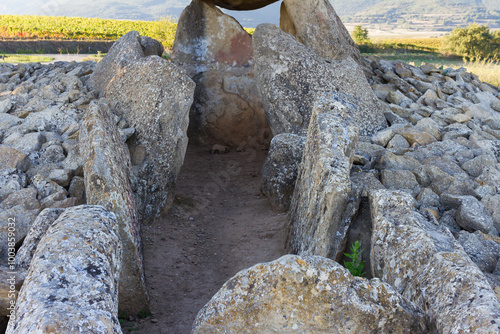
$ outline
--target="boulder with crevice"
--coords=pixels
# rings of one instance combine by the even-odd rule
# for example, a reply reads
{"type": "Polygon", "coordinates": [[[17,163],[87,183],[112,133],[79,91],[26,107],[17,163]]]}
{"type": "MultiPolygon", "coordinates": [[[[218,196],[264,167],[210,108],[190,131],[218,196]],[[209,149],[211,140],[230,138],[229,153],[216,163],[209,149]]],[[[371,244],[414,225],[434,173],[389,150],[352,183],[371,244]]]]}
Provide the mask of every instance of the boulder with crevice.
{"type": "Polygon", "coordinates": [[[187,134],[189,119],[188,113],[193,100],[195,85],[193,81],[187,77],[184,71],[173,64],[157,56],[151,56],[137,60],[118,72],[108,86],[106,93],[106,99],[111,110],[135,129],[135,134],[128,140],[132,166],[130,173],[131,183],[140,221],[147,222],[158,216],[163,209],[168,209],[173,197],[173,191],[178,173],[183,163],[188,141],[187,134]]]}
{"type": "Polygon", "coordinates": [[[39,243],[27,275],[18,297],[15,310],[16,318],[11,318],[6,333],[8,334],[21,333],[122,333],[118,319],[118,283],[121,269],[122,249],[115,216],[103,207],[86,205],[67,209],[47,231],[39,243]]]}
{"type": "Polygon", "coordinates": [[[142,245],[139,221],[129,177],[131,168],[130,155],[118,132],[113,116],[105,100],[105,98],[90,104],[81,128],[81,150],[84,157],[85,185],[88,204],[101,205],[115,214],[123,249],[124,257],[120,279],[119,293],[120,309],[128,313],[137,314],[142,310],[149,310],[149,300],[145,280],[143,265],[142,245]]]}
{"type": "Polygon", "coordinates": [[[300,166],[289,212],[288,243],[292,252],[297,254],[314,255],[335,258],[340,249],[344,246],[343,241],[336,239],[344,223],[343,218],[351,196],[350,170],[352,165],[352,158],[358,138],[359,128],[349,117],[358,107],[349,102],[349,97],[341,94],[326,94],[317,100],[313,110],[308,132],[301,165],[300,166]]]}
{"type": "Polygon", "coordinates": [[[500,331],[500,303],[484,274],[469,258],[462,247],[446,227],[437,225],[433,217],[425,216],[414,210],[414,197],[401,191],[379,190],[370,194],[373,229],[371,249],[372,274],[390,284],[400,293],[425,311],[430,320],[431,326],[437,333],[493,333],[500,331]]]}
{"type": "Polygon", "coordinates": [[[295,186],[296,181],[299,168],[302,158],[306,141],[305,137],[292,134],[283,133],[276,136],[272,139],[268,155],[264,163],[262,170],[261,191],[270,201],[271,206],[275,211],[282,212],[288,211],[295,186]]]}
{"type": "Polygon", "coordinates": [[[195,320],[192,333],[428,333],[426,318],[421,311],[397,293],[387,284],[378,279],[368,280],[352,276],[346,269],[334,261],[318,256],[304,256],[286,255],[272,262],[259,264],[241,271],[228,281],[224,285],[200,311],[195,320]]]}
{"type": "Polygon", "coordinates": [[[388,126],[383,113],[384,108],[370,87],[359,65],[351,58],[336,60],[325,59],[317,55],[307,47],[301,44],[293,37],[272,24],[260,24],[253,35],[253,41],[255,56],[255,70],[257,85],[273,135],[285,132],[301,135],[306,134],[315,100],[324,92],[335,92],[349,95],[349,102],[359,107],[351,110],[349,116],[360,128],[360,135],[369,135],[388,126]]]}
{"type": "Polygon", "coordinates": [[[196,83],[194,100],[190,113],[189,137],[196,142],[209,145],[220,144],[236,147],[266,147],[270,140],[270,133],[263,107],[255,82],[254,74],[252,38],[235,19],[225,14],[212,3],[200,0],[193,0],[185,9],[180,17],[172,54],[173,63],[183,68],[196,83]]]}

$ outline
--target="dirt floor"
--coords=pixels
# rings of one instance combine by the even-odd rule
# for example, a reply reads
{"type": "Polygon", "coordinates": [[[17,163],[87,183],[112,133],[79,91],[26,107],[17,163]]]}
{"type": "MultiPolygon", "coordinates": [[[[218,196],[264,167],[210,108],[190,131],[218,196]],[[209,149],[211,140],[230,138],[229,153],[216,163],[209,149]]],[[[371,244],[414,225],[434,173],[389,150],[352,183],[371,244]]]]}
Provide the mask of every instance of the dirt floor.
{"type": "Polygon", "coordinates": [[[124,317],[123,326],[124,332],[155,334],[170,333],[190,333],[192,324],[198,312],[222,286],[225,282],[239,271],[258,263],[271,261],[285,254],[284,246],[286,214],[273,213],[266,198],[260,194],[261,169],[268,151],[261,150],[233,151],[226,154],[211,154],[209,148],[189,145],[184,164],[178,177],[177,186],[173,207],[169,213],[155,221],[152,225],[143,227],[145,268],[153,315],[145,318],[124,317]]]}

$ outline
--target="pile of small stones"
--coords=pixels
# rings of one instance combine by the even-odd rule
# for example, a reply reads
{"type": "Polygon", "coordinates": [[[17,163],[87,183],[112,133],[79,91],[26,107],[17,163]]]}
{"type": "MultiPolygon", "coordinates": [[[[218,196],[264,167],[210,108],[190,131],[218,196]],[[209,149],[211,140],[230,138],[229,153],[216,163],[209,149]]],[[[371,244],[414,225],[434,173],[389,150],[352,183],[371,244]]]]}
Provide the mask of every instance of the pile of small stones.
{"type": "Polygon", "coordinates": [[[370,137],[361,137],[354,158],[354,172],[369,173],[373,182],[381,182],[386,189],[404,190],[414,196],[416,207],[429,216],[434,217],[435,223],[447,226],[471,258],[487,276],[493,288],[500,286],[500,240],[498,236],[500,222],[500,88],[481,82],[476,74],[468,73],[465,68],[455,69],[439,69],[432,65],[413,66],[400,61],[393,62],[384,60],[365,58],[365,73],[376,95],[388,104],[391,110],[385,114],[390,126],[370,137]]]}

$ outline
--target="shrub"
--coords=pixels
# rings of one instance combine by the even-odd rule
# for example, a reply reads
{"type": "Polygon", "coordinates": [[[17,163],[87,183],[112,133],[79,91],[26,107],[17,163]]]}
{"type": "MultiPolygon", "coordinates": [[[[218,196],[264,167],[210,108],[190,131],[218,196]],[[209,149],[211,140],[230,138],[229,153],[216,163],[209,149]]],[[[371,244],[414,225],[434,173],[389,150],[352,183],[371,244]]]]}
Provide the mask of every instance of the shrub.
{"type": "Polygon", "coordinates": [[[362,261],[362,255],[363,249],[360,250],[362,244],[358,241],[354,241],[356,242],[351,246],[351,252],[350,254],[346,253],[344,253],[345,256],[351,259],[351,261],[345,262],[344,263],[345,266],[350,272],[353,276],[364,276],[365,273],[363,271],[364,265],[364,261],[362,261]]]}
{"type": "Polygon", "coordinates": [[[487,26],[483,26],[476,24],[472,24],[464,28],[460,27],[455,29],[447,36],[443,40],[442,48],[444,52],[458,55],[468,59],[496,59],[500,53],[500,41],[499,34],[497,33],[492,34],[487,26]]]}
{"type": "Polygon", "coordinates": [[[369,42],[370,41],[368,35],[369,33],[367,28],[364,28],[360,25],[356,25],[352,34],[352,36],[356,44],[364,44],[369,42]]]}

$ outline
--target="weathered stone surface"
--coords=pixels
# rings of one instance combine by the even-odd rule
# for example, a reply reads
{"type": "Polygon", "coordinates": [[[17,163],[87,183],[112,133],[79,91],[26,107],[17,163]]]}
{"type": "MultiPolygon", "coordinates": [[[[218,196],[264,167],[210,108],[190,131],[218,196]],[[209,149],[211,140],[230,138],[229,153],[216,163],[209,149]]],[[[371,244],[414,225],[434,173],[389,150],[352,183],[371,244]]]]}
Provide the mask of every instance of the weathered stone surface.
{"type": "Polygon", "coordinates": [[[220,143],[234,147],[267,147],[270,141],[271,133],[253,75],[253,68],[237,67],[231,67],[224,70],[209,70],[192,77],[196,84],[194,99],[190,112],[190,119],[188,131],[189,138],[198,143],[209,145],[220,143]]]}
{"type": "Polygon", "coordinates": [[[25,174],[14,168],[7,168],[5,169],[0,169],[0,201],[2,201],[13,193],[18,191],[23,188],[27,185],[27,178],[25,174]]]}
{"type": "Polygon", "coordinates": [[[30,186],[31,187],[21,189],[16,191],[12,193],[0,203],[0,208],[9,209],[13,207],[18,205],[22,205],[26,210],[38,209],[40,208],[40,204],[36,197],[37,195],[37,191],[34,187],[30,186]]]}
{"type": "Polygon", "coordinates": [[[28,156],[27,157],[24,153],[12,148],[5,145],[0,145],[0,169],[12,168],[16,168],[22,171],[27,171],[31,163],[28,156]]]}
{"type": "Polygon", "coordinates": [[[28,269],[34,254],[40,241],[49,229],[64,211],[64,209],[44,209],[36,218],[24,240],[15,257],[15,265],[16,269],[22,268],[24,269],[28,269]]]}
{"type": "Polygon", "coordinates": [[[101,205],[115,214],[124,255],[120,277],[119,295],[120,309],[127,313],[138,314],[142,309],[149,310],[149,299],[146,286],[143,267],[142,244],[140,233],[140,227],[133,194],[130,184],[129,176],[131,165],[129,153],[121,139],[114,121],[114,117],[103,98],[98,102],[92,102],[87,110],[85,118],[81,128],[82,146],[82,152],[85,162],[85,185],[88,204],[101,205]]]}
{"type": "Polygon", "coordinates": [[[107,101],[114,113],[125,119],[129,125],[135,128],[136,132],[129,147],[132,161],[132,170],[131,181],[140,221],[149,221],[158,215],[164,208],[169,206],[169,202],[173,197],[172,191],[178,173],[183,162],[188,140],[186,133],[189,119],[188,113],[193,100],[194,84],[181,69],[160,57],[150,56],[139,60],[129,65],[118,73],[109,84],[106,94],[107,101]]]}
{"type": "Polygon", "coordinates": [[[350,57],[360,64],[361,58],[358,48],[340,19],[333,8],[330,2],[326,0],[284,0],[283,4],[294,27],[292,31],[286,30],[285,26],[280,26],[284,31],[293,35],[302,43],[314,51],[317,55],[334,60],[341,60],[350,57]]]}
{"type": "MultiPolygon", "coordinates": [[[[106,56],[97,64],[92,74],[87,82],[87,85],[102,96],[106,93],[106,88],[111,79],[115,76],[118,71],[129,64],[141,58],[146,56],[144,50],[146,49],[148,54],[155,50],[151,46],[155,42],[151,42],[149,38],[142,38],[137,31],[132,31],[120,37],[113,45],[106,56]],[[144,47],[140,42],[145,43],[144,47]]],[[[156,46],[157,51],[159,52],[159,48],[156,46]]],[[[155,54],[161,56],[161,54],[155,54]]]]}
{"type": "Polygon", "coordinates": [[[272,208],[277,211],[282,212],[288,211],[296,182],[299,168],[304,150],[306,138],[298,135],[282,133],[274,137],[271,143],[269,152],[262,169],[261,191],[270,201],[272,208]]]}
{"type": "Polygon", "coordinates": [[[380,190],[370,193],[373,229],[371,255],[373,276],[379,277],[393,286],[397,291],[423,309],[430,318],[431,327],[440,333],[491,333],[500,331],[500,303],[485,277],[475,264],[471,261],[447,228],[438,226],[414,210],[412,197],[408,194],[396,191],[380,190]]]}
{"type": "Polygon", "coordinates": [[[199,73],[225,66],[249,67],[253,62],[253,55],[252,38],[235,19],[225,14],[219,9],[209,2],[200,0],[193,0],[184,10],[179,19],[178,25],[182,29],[177,29],[172,54],[172,61],[185,70],[188,75],[192,78],[199,73]]]}
{"type": "Polygon", "coordinates": [[[463,246],[465,251],[476,265],[485,273],[493,273],[495,269],[500,256],[500,244],[494,241],[485,239],[484,234],[478,231],[474,233],[470,233],[465,231],[460,231],[457,236],[457,241],[463,246]]]}
{"type": "Polygon", "coordinates": [[[253,53],[252,38],[235,19],[225,14],[208,1],[194,0],[183,12],[179,20],[172,56],[173,63],[183,68],[196,84],[193,104],[190,111],[189,138],[201,144],[212,145],[217,143],[235,147],[249,147],[268,146],[270,133],[261,99],[258,93],[253,73],[253,53]]]}
{"type": "Polygon", "coordinates": [[[122,254],[120,239],[116,230],[115,216],[99,206],[80,206],[66,210],[48,230],[39,243],[26,278],[18,298],[16,308],[16,318],[11,320],[7,329],[7,334],[22,333],[122,333],[118,319],[118,283],[122,254]]]}
{"type": "Polygon", "coordinates": [[[302,161],[300,167],[290,208],[288,232],[288,241],[291,251],[298,254],[317,255],[328,257],[335,257],[339,246],[335,239],[351,195],[350,169],[352,165],[352,157],[358,138],[359,129],[349,116],[354,112],[357,107],[349,102],[350,98],[337,94],[325,94],[317,101],[313,110],[302,161]]]}
{"type": "Polygon", "coordinates": [[[198,314],[193,326],[193,333],[354,333],[427,333],[426,319],[420,311],[394,291],[389,285],[377,279],[370,280],[354,277],[344,268],[334,261],[317,256],[303,256],[286,255],[274,261],[256,265],[240,272],[226,283],[198,314]]]}
{"type": "Polygon", "coordinates": [[[25,209],[23,205],[18,205],[6,210],[0,210],[0,265],[6,265],[14,262],[14,258],[16,246],[18,247],[29,231],[31,226],[35,220],[40,210],[41,209],[35,209],[29,210],[25,209]]]}
{"type": "Polygon", "coordinates": [[[491,217],[486,210],[483,204],[475,198],[471,196],[462,196],[460,199],[460,206],[458,210],[455,218],[458,225],[464,229],[468,231],[474,232],[478,230],[482,232],[487,234],[496,230],[494,226],[493,221],[491,217]]]}
{"type": "Polygon", "coordinates": [[[339,60],[325,60],[275,26],[268,24],[263,24],[258,26],[253,36],[253,41],[255,56],[255,73],[257,84],[271,129],[274,135],[284,132],[305,135],[309,123],[314,102],[322,92],[336,92],[350,95],[349,102],[359,106],[348,115],[360,128],[360,135],[369,135],[387,126],[383,112],[383,107],[369,86],[359,65],[350,58],[339,60]]]}

